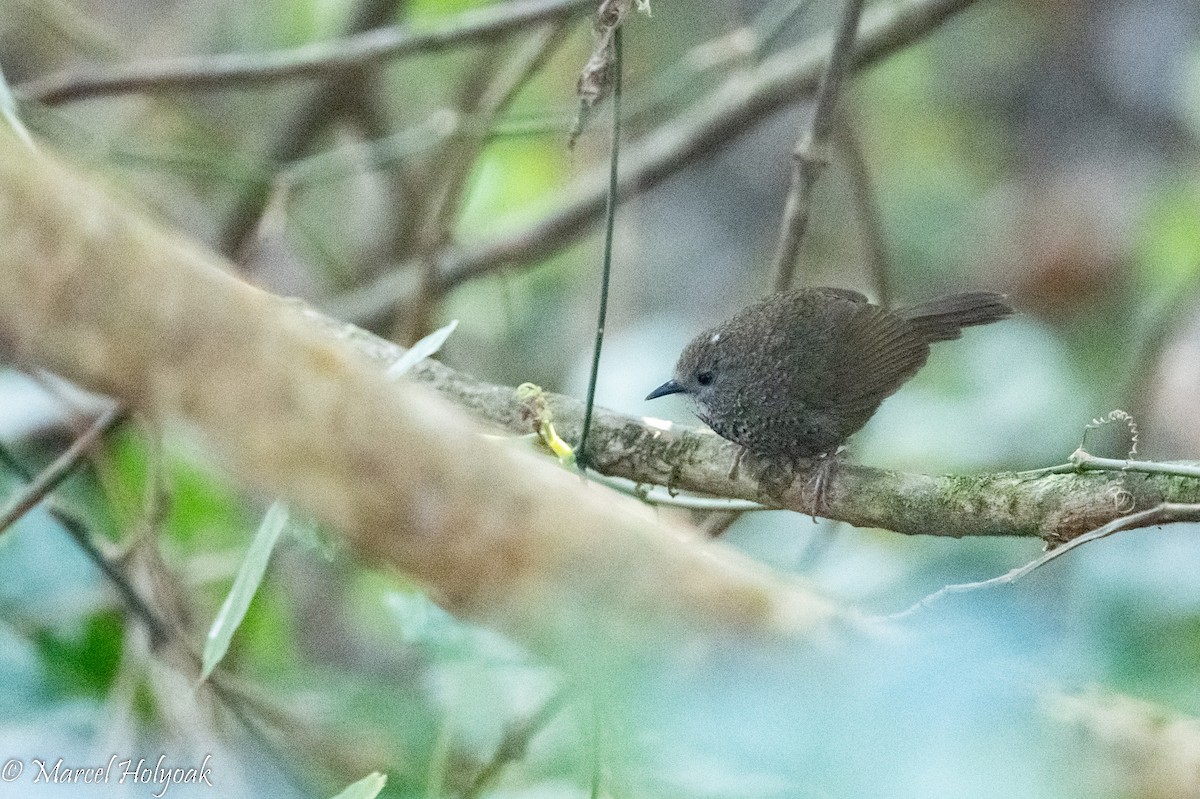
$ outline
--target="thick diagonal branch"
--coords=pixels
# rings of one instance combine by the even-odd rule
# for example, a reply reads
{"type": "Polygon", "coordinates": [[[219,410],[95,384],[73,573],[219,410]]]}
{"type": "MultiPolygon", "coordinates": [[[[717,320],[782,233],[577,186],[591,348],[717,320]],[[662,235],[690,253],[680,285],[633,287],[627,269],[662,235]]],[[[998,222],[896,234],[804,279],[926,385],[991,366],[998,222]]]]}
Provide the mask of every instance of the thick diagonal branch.
{"type": "Polygon", "coordinates": [[[302,308],[239,281],[217,257],[128,211],[50,156],[18,147],[11,132],[0,128],[0,342],[0,346],[23,363],[42,366],[117,398],[132,409],[190,427],[231,474],[311,510],[343,534],[351,550],[371,564],[403,571],[421,581],[449,610],[499,628],[564,665],[589,667],[629,652],[631,644],[677,637],[693,641],[772,640],[827,628],[839,615],[829,604],[730,550],[702,542],[691,532],[658,522],[635,502],[579,478],[525,451],[481,438],[468,417],[421,386],[388,382],[374,363],[302,308]]]}

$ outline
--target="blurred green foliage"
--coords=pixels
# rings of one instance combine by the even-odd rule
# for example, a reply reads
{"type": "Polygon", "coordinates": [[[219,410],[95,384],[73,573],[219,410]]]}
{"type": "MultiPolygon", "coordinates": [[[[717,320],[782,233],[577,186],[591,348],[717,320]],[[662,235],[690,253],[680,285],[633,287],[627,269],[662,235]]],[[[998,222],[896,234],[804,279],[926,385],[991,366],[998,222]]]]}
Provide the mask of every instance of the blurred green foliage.
{"type": "MultiPolygon", "coordinates": [[[[220,751],[222,775],[266,796],[329,796],[375,768],[389,775],[381,797],[771,796],[1138,796],[1136,776],[1107,785],[1083,773],[1057,728],[1036,710],[1038,690],[1098,684],[1200,715],[1195,687],[1200,651],[1199,547],[1193,535],[1146,531],[1093,545],[1016,586],[942,602],[893,641],[830,663],[778,654],[754,663],[689,664],[686,653],[662,652],[597,688],[603,702],[494,634],[449,617],[418,586],[362,569],[314,528],[284,539],[218,673],[264,701],[225,700],[157,678],[142,626],[49,514],[38,510],[1,536],[0,757],[51,753],[220,751]],[[189,701],[217,707],[218,725],[182,723],[189,701]],[[469,793],[492,759],[509,752],[495,784],[469,793]],[[563,689],[562,710],[522,730],[563,689]],[[591,792],[598,757],[603,791],[591,792]]],[[[1195,313],[1200,259],[1200,195],[1194,122],[1182,144],[1146,134],[1198,116],[1194,93],[1155,113],[1120,107],[1117,79],[1093,92],[1108,41],[1139,35],[1077,5],[1070,25],[1050,5],[1012,2],[975,8],[857,80],[846,101],[871,174],[897,297],[914,302],[954,286],[1009,290],[1023,317],[945,346],[854,442],[854,459],[920,471],[1034,468],[1067,458],[1088,421],[1117,405],[1151,413],[1155,400],[1153,359],[1195,313]]],[[[306,148],[333,170],[276,196],[242,265],[255,282],[322,302],[434,254],[407,249],[427,220],[440,139],[397,147],[393,136],[417,130],[499,71],[512,46],[477,45],[388,64],[363,91],[362,108],[323,130],[306,148]]],[[[688,335],[763,290],[800,114],[784,111],[621,207],[610,339],[636,355],[604,364],[612,383],[672,363],[655,323],[688,335]]],[[[282,185],[271,147],[310,85],[91,101],[59,109],[24,109],[32,129],[211,245],[240,198],[255,186],[282,185]]],[[[58,492],[175,623],[194,652],[228,589],[265,501],[228,481],[175,430],[161,446],[141,422],[110,435],[102,453],[58,492]],[[135,557],[148,540],[160,560],[135,557]],[[155,516],[152,479],[165,491],[155,516]]],[[[599,248],[586,237],[529,266],[511,265],[441,297],[434,317],[463,320],[444,350],[448,362],[489,379],[577,392],[592,333],[599,248]]],[[[790,513],[743,518],[728,542],[871,613],[897,610],[945,584],[984,579],[1036,556],[1035,541],[927,540],[813,524],[790,513]]],[[[574,152],[564,148],[575,82],[591,42],[582,20],[502,116],[469,124],[546,126],[463,151],[470,175],[453,228],[457,244],[485,245],[565,206],[560,189],[605,163],[605,130],[594,122],[574,152]]],[[[93,46],[131,62],[178,53],[256,51],[333,38],[353,15],[350,2],[275,0],[269,3],[97,4],[93,46]]],[[[653,18],[632,17],[628,38],[630,137],[684,123],[670,116],[738,72],[750,54],[707,71],[681,68],[700,43],[754,20],[757,4],[655,2],[653,18]]],[[[872,290],[846,174],[836,161],[822,178],[803,278],[872,290]]],[[[53,50],[0,49],[13,82],[77,62],[78,40],[55,38],[44,11],[19,2],[0,24],[0,45],[24,37],[59,42],[53,50]]],[[[427,28],[483,1],[422,0],[397,6],[395,17],[427,28]]],[[[815,34],[835,6],[823,4],[783,28],[776,50],[815,34]]],[[[16,434],[31,471],[55,454],[63,442],[16,434]]],[[[1184,429],[1179,418],[1153,417],[1162,443],[1184,429]]],[[[635,413],[650,383],[621,402],[635,413]]],[[[391,312],[366,321],[387,333],[391,312]]],[[[1184,54],[1197,52],[1194,16],[1184,54]]]]}
{"type": "Polygon", "coordinates": [[[111,689],[120,661],[124,629],[120,614],[115,611],[98,611],[81,620],[82,629],[40,629],[33,634],[33,641],[45,670],[45,684],[49,694],[43,699],[48,703],[76,696],[103,699],[111,689]]]}

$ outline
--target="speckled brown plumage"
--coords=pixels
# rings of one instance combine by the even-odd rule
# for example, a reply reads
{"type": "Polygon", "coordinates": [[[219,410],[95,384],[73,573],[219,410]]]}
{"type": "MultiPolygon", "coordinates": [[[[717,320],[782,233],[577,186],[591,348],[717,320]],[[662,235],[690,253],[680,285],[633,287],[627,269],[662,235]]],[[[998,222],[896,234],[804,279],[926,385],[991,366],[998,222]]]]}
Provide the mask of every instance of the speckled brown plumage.
{"type": "Polygon", "coordinates": [[[832,453],[867,422],[885,398],[891,395],[927,361],[930,343],[958,338],[962,328],[999,321],[1013,313],[1002,295],[988,292],[957,294],[894,312],[873,304],[857,292],[832,288],[806,288],[775,294],[744,309],[725,322],[696,336],[681,353],[672,380],[652,392],[648,399],[671,393],[686,393],[696,402],[698,416],[720,435],[763,457],[792,460],[832,453]]]}

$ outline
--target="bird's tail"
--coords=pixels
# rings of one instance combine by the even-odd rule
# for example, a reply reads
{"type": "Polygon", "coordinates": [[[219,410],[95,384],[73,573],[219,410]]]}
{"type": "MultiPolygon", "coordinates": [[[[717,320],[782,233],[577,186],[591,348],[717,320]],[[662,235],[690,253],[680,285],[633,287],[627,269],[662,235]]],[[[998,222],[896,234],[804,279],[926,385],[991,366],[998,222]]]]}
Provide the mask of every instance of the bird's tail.
{"type": "Polygon", "coordinates": [[[927,342],[945,341],[959,338],[964,327],[988,324],[1004,319],[1013,313],[1012,307],[1007,304],[1005,295],[991,292],[972,292],[952,295],[908,308],[896,310],[896,313],[916,328],[927,342]]]}

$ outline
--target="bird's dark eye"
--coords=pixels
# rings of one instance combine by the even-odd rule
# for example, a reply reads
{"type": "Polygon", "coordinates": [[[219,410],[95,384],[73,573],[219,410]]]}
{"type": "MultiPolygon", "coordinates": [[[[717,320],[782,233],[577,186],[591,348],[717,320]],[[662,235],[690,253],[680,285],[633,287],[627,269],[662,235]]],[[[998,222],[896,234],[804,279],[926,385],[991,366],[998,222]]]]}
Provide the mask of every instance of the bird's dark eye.
{"type": "Polygon", "coordinates": [[[704,371],[697,374],[697,382],[701,385],[709,385],[713,382],[714,376],[712,371],[704,371]]]}

